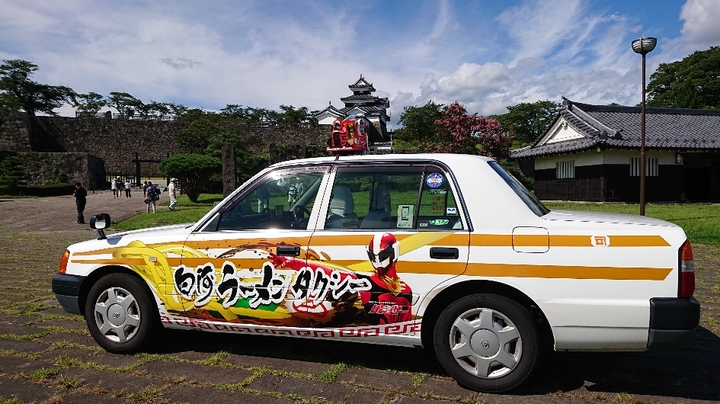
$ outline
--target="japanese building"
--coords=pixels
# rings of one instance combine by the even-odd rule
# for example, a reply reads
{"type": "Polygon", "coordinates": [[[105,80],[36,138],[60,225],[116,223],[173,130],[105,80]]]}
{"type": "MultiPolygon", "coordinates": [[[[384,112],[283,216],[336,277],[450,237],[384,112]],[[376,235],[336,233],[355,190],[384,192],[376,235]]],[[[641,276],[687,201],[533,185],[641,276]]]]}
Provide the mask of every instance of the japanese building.
{"type": "MultiPolygon", "coordinates": [[[[544,200],[570,200],[635,202],[639,200],[641,128],[641,108],[609,105],[592,105],[574,102],[564,98],[564,102],[554,121],[532,145],[511,152],[511,157],[520,160],[534,160],[535,195],[544,200]]],[[[646,108],[645,148],[646,152],[646,201],[720,201],[720,111],[665,108],[646,108]]]]}
{"type": "Polygon", "coordinates": [[[337,110],[330,102],[327,108],[314,114],[320,125],[331,125],[335,119],[343,119],[358,115],[362,115],[370,121],[375,129],[383,139],[391,140],[387,130],[387,123],[390,119],[389,112],[389,102],[388,98],[382,98],[373,94],[376,90],[373,85],[360,75],[360,78],[354,83],[348,86],[352,94],[341,99],[345,106],[337,110]]]}

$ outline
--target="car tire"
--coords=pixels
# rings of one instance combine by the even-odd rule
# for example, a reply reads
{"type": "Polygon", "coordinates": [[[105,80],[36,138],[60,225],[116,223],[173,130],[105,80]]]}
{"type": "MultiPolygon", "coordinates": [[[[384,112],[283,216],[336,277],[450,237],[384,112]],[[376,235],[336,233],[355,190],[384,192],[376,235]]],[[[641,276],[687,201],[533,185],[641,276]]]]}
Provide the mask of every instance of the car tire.
{"type": "Polygon", "coordinates": [[[146,284],[140,279],[132,275],[120,273],[113,273],[100,278],[90,289],[85,306],[85,317],[90,332],[95,341],[108,352],[124,354],[137,352],[150,343],[152,338],[160,327],[159,317],[154,299],[146,284]]]}
{"type": "Polygon", "coordinates": [[[438,360],[443,367],[460,385],[473,390],[485,392],[500,392],[509,390],[518,386],[530,375],[538,360],[539,346],[538,332],[530,312],[513,300],[503,296],[491,294],[474,294],[460,298],[448,306],[440,315],[433,333],[433,343],[438,360]]]}

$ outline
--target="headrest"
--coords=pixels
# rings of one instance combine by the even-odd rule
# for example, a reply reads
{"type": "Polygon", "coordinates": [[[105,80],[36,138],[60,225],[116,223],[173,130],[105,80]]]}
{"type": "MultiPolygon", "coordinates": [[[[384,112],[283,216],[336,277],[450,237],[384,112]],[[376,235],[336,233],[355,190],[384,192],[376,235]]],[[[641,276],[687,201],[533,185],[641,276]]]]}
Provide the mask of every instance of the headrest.
{"type": "Polygon", "coordinates": [[[330,210],[333,214],[342,215],[353,213],[354,209],[354,204],[351,190],[346,186],[336,186],[333,191],[333,195],[330,204],[330,210]]]}

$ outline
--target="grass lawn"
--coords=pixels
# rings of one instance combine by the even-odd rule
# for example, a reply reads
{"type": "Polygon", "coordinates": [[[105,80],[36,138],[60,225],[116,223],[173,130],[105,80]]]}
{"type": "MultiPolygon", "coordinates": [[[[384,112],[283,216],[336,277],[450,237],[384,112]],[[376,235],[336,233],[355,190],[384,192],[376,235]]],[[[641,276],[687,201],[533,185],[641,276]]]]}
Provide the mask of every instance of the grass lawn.
{"type": "MultiPolygon", "coordinates": [[[[720,245],[720,206],[708,204],[646,204],[646,216],[662,219],[677,224],[683,228],[692,243],[720,245]]],[[[141,214],[112,226],[117,230],[130,230],[157,226],[195,222],[203,216],[212,208],[213,204],[222,200],[222,194],[201,194],[197,203],[193,203],[184,195],[180,195],[176,211],[160,208],[168,206],[169,201],[165,201],[159,205],[157,213],[151,215],[141,214]]],[[[594,203],[544,202],[547,207],[554,210],[581,210],[614,213],[639,214],[639,204],[594,203]]]]}
{"type": "Polygon", "coordinates": [[[195,222],[201,218],[212,208],[214,203],[220,202],[223,198],[221,194],[201,194],[198,199],[197,203],[191,202],[186,195],[179,195],[175,211],[170,211],[167,207],[170,202],[166,199],[157,205],[157,213],[153,214],[140,214],[126,220],[113,224],[113,228],[117,230],[133,230],[143,228],[195,222]]]}

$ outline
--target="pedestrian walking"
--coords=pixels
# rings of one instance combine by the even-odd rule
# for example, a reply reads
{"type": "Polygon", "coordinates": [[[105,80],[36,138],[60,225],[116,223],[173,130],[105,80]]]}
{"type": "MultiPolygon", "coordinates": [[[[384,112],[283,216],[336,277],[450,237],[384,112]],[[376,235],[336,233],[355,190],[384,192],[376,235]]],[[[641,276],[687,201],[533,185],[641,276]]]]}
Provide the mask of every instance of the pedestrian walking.
{"type": "Polygon", "coordinates": [[[124,186],[126,199],[127,198],[131,198],[131,185],[132,185],[129,179],[127,179],[124,186]]]}
{"type": "Polygon", "coordinates": [[[77,211],[77,224],[85,224],[84,218],[84,214],[83,214],[86,204],[87,191],[82,186],[80,182],[75,182],[75,189],[73,193],[75,198],[77,211]]]}
{"type": "Polygon", "coordinates": [[[172,212],[173,211],[175,210],[175,206],[177,203],[177,196],[176,192],[177,178],[171,178],[170,182],[167,189],[168,189],[169,199],[170,197],[170,203],[169,208],[172,212]]]}

